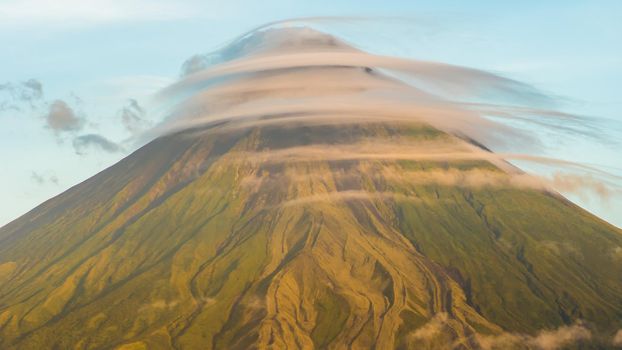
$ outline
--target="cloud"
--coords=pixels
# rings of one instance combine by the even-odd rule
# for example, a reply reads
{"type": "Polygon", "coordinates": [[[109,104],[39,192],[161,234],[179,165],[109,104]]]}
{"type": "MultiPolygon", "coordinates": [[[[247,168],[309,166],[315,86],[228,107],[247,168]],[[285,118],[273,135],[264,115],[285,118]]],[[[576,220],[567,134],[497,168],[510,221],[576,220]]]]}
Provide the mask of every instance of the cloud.
{"type": "Polygon", "coordinates": [[[59,185],[59,181],[56,175],[47,175],[32,171],[31,173],[31,177],[32,181],[39,185],[43,185],[49,182],[55,185],[59,185]]]}
{"type": "Polygon", "coordinates": [[[130,99],[127,105],[122,108],[120,112],[122,123],[129,132],[133,134],[137,134],[145,130],[150,127],[151,123],[144,118],[146,114],[144,109],[139,105],[138,101],[134,99],[130,99]]]}
{"type": "Polygon", "coordinates": [[[412,82],[438,93],[444,93],[452,97],[491,95],[515,101],[527,102],[531,105],[550,105],[554,103],[554,99],[540,92],[532,86],[485,71],[437,62],[408,59],[370,54],[354,48],[334,36],[306,27],[266,28],[246,34],[220,50],[204,55],[195,55],[185,62],[182,68],[182,76],[193,73],[172,87],[181,88],[225,76],[236,75],[287,69],[315,67],[354,67],[387,69],[401,74],[412,82]]]}
{"type": "Polygon", "coordinates": [[[45,181],[44,177],[41,175],[33,171],[32,173],[31,171],[31,179],[36,183],[40,185],[42,185],[45,181]]]}
{"type": "MultiPolygon", "coordinates": [[[[144,134],[146,138],[191,129],[202,135],[223,133],[256,127],[287,127],[293,125],[354,125],[366,123],[402,123],[425,124],[466,140],[473,140],[495,152],[484,152],[480,149],[446,149],[399,143],[394,141],[329,145],[310,144],[300,147],[237,154],[243,159],[257,162],[398,159],[441,161],[454,160],[486,160],[511,175],[442,172],[428,182],[462,186],[515,186],[554,190],[588,199],[594,194],[604,200],[621,193],[620,178],[591,165],[540,156],[552,139],[573,140],[577,137],[602,138],[603,131],[593,119],[556,110],[558,99],[541,92],[533,86],[485,71],[431,61],[413,60],[366,53],[331,35],[310,28],[291,25],[284,28],[274,23],[244,34],[220,50],[191,57],[184,63],[180,79],[157,95],[168,115],[165,121],[144,134]],[[554,169],[550,178],[512,174],[518,170],[509,161],[531,162],[554,169]],[[545,132],[533,133],[533,127],[545,132]]],[[[422,182],[428,173],[417,179],[422,182]]]]}
{"type": "Polygon", "coordinates": [[[23,86],[28,89],[22,96],[22,98],[25,98],[29,100],[36,99],[41,99],[43,96],[43,87],[41,82],[35,79],[30,79],[22,83],[23,86]]]}
{"type": "Polygon", "coordinates": [[[56,133],[78,131],[82,129],[84,125],[84,119],[76,115],[76,113],[72,107],[62,100],[56,100],[50,104],[49,109],[45,117],[47,127],[56,133]]]}
{"type": "MultiPolygon", "coordinates": [[[[478,348],[485,350],[526,349],[535,350],[554,350],[563,349],[581,343],[586,343],[592,341],[592,333],[582,321],[576,321],[574,324],[561,326],[555,329],[545,329],[538,331],[535,335],[531,335],[519,333],[505,332],[494,335],[484,335],[477,333],[468,337],[476,343],[478,348]]],[[[452,324],[455,320],[451,319],[446,313],[439,313],[422,326],[409,334],[409,340],[418,345],[430,344],[437,348],[441,341],[444,344],[442,348],[453,349],[457,349],[463,346],[464,338],[453,341],[446,337],[449,333],[446,331],[453,329],[452,324]]]]}
{"type": "Polygon", "coordinates": [[[551,104],[552,100],[528,85],[484,71],[434,62],[411,60],[370,54],[362,52],[353,52],[341,50],[334,52],[310,52],[276,53],[272,55],[262,55],[255,57],[247,57],[218,65],[189,76],[170,88],[174,91],[197,85],[223,76],[308,67],[329,67],[333,66],[358,67],[373,67],[393,70],[414,78],[419,81],[421,86],[434,87],[435,92],[442,92],[454,96],[476,96],[493,93],[499,96],[532,104],[551,104]]]}
{"type": "Polygon", "coordinates": [[[536,348],[544,350],[552,350],[559,349],[583,340],[590,340],[592,336],[591,331],[579,322],[569,326],[563,326],[554,330],[546,330],[542,331],[536,336],[530,339],[529,338],[529,343],[534,345],[536,348]]]}
{"type": "MultiPolygon", "coordinates": [[[[352,47],[335,37],[312,29],[299,28],[269,29],[248,33],[222,49],[208,54],[192,56],[182,67],[182,77],[178,82],[163,90],[158,96],[174,105],[171,116],[155,133],[166,133],[219,121],[249,121],[264,122],[269,118],[273,120],[301,116],[311,119],[331,114],[332,121],[357,122],[357,117],[388,121],[398,119],[424,122],[446,131],[459,132],[488,145],[519,140],[524,144],[538,145],[531,134],[488,119],[485,116],[499,108],[499,117],[514,118],[521,113],[520,109],[510,110],[504,106],[463,104],[472,99],[486,98],[495,102],[508,100],[523,105],[549,106],[554,104],[554,100],[529,85],[484,71],[435,62],[414,60],[369,54],[352,47]]],[[[568,118],[557,113],[550,113],[551,118],[568,118]]],[[[529,121],[538,118],[531,113],[529,121]]]]}
{"type": "Polygon", "coordinates": [[[269,23],[242,35],[221,49],[210,53],[192,56],[182,65],[182,79],[163,91],[162,96],[177,101],[188,97],[197,104],[190,110],[184,102],[177,111],[179,115],[191,116],[193,124],[244,117],[283,114],[326,113],[355,114],[363,112],[390,117],[396,114],[428,122],[445,130],[460,131],[485,144],[521,138],[523,145],[533,145],[538,143],[531,133],[488,120],[486,116],[494,116],[504,119],[518,119],[559,132],[593,136],[598,134],[584,118],[541,108],[555,106],[558,100],[527,84],[481,70],[430,61],[414,60],[370,54],[357,49],[331,35],[300,25],[317,22],[369,20],[355,17],[312,17],[269,23]],[[350,85],[350,90],[338,91],[330,89],[333,99],[317,99],[323,88],[332,86],[317,80],[328,77],[333,76],[349,75],[337,80],[333,86],[350,85]],[[302,91],[308,92],[294,105],[283,105],[286,91],[302,91]],[[235,104],[222,103],[216,96],[221,87],[232,88],[223,96],[224,101],[235,101],[235,104]],[[277,76],[290,76],[289,81],[280,80],[280,86],[264,85],[277,76]],[[351,75],[347,68],[364,68],[368,74],[351,75]],[[421,111],[422,107],[435,108],[432,113],[421,111]],[[488,103],[466,105],[466,103],[483,100],[488,103]],[[354,96],[343,94],[357,92],[354,96]],[[203,92],[209,93],[201,99],[203,92]]]}
{"type": "Polygon", "coordinates": [[[588,194],[596,194],[599,198],[607,200],[613,195],[619,195],[622,191],[617,188],[613,188],[606,183],[590,174],[585,175],[569,174],[565,174],[557,171],[553,176],[552,183],[554,187],[563,192],[574,193],[582,197],[585,202],[588,198],[588,194]]]}
{"type": "Polygon", "coordinates": [[[363,200],[378,200],[393,199],[403,201],[409,201],[414,202],[418,201],[418,198],[405,195],[400,193],[386,192],[378,192],[355,190],[348,190],[346,191],[338,191],[330,192],[308,196],[304,196],[284,202],[281,206],[285,207],[320,202],[340,201],[363,200]]]}
{"type": "Polygon", "coordinates": [[[586,342],[592,340],[592,333],[580,320],[572,325],[562,326],[556,329],[550,330],[541,330],[535,336],[515,333],[505,333],[490,336],[476,335],[476,339],[482,349],[486,350],[514,348],[518,346],[536,350],[553,350],[562,349],[576,344],[582,342],[586,342]]]}
{"type": "MultiPolygon", "coordinates": [[[[34,78],[18,83],[10,83],[0,84],[0,98],[4,97],[4,100],[0,99],[0,111],[9,109],[17,111],[21,111],[24,105],[29,105],[34,112],[44,110],[43,117],[47,129],[51,130],[60,142],[64,133],[74,134],[84,129],[87,124],[87,117],[76,111],[75,106],[79,106],[83,103],[80,98],[73,93],[68,97],[73,103],[71,104],[61,99],[57,99],[51,102],[46,102],[43,98],[43,84],[34,78]]],[[[92,133],[76,137],[72,141],[74,149],[77,154],[84,155],[89,148],[94,148],[111,153],[118,152],[123,149],[116,143],[101,135],[92,133]]],[[[135,99],[131,99],[119,112],[124,126],[131,132],[137,133],[151,125],[144,118],[145,112],[135,99]]],[[[33,171],[30,176],[34,182],[41,185],[47,182],[58,185],[58,178],[54,175],[47,176],[33,171]]]]}
{"type": "Polygon", "coordinates": [[[418,349],[459,349],[463,347],[456,338],[457,334],[457,330],[464,328],[460,321],[452,318],[445,311],[434,315],[429,321],[419,328],[411,332],[405,337],[408,344],[407,348],[418,349]]]}
{"type": "Polygon", "coordinates": [[[8,82],[0,85],[0,111],[11,110],[22,110],[23,106],[27,106],[34,109],[39,102],[42,102],[43,96],[43,85],[37,79],[30,79],[28,80],[17,83],[8,82]]]}
{"type": "MultiPolygon", "coordinates": [[[[445,169],[410,170],[393,165],[381,165],[377,163],[373,171],[367,168],[366,162],[362,162],[354,169],[346,173],[325,173],[306,170],[302,172],[290,170],[282,174],[272,174],[268,176],[248,176],[242,179],[242,186],[254,192],[267,183],[288,183],[293,184],[314,181],[325,183],[335,181],[351,183],[362,183],[360,174],[364,174],[376,183],[388,181],[402,186],[433,185],[466,188],[512,188],[551,191],[561,190],[557,186],[555,181],[548,178],[520,172],[485,169],[459,169],[455,168],[445,169]]],[[[275,162],[341,160],[386,160],[390,159],[443,161],[454,159],[478,160],[477,154],[443,152],[435,154],[431,148],[416,149],[397,144],[386,148],[380,143],[375,145],[377,153],[372,152],[361,143],[350,148],[338,145],[297,147],[254,153],[232,153],[230,159],[236,159],[242,162],[254,162],[258,163],[275,162]],[[403,151],[395,154],[393,149],[403,151]],[[352,149],[360,149],[358,153],[352,149]]],[[[358,189],[328,191],[285,201],[282,205],[287,206],[319,202],[359,200],[381,200],[390,199],[404,201],[418,201],[418,197],[387,191],[360,188],[358,189]]],[[[543,241],[542,247],[558,254],[577,254],[577,249],[566,243],[543,241]]],[[[582,193],[587,190],[583,187],[563,189],[568,193],[582,193]]],[[[616,189],[606,188],[607,193],[612,193],[616,189]]],[[[438,150],[442,150],[442,145],[437,143],[438,150]]],[[[615,249],[612,254],[616,256],[619,252],[615,249]]],[[[481,159],[492,160],[493,158],[482,157],[481,159]]],[[[622,247],[619,253],[622,258],[622,247]]]]}
{"type": "Polygon", "coordinates": [[[427,323],[423,326],[417,329],[408,336],[413,340],[428,340],[433,339],[439,336],[444,329],[446,329],[448,322],[448,317],[447,313],[438,313],[427,323]]]}
{"type": "Polygon", "coordinates": [[[407,160],[422,161],[435,161],[466,160],[490,162],[499,168],[493,171],[486,169],[461,170],[457,169],[431,169],[423,171],[416,171],[386,167],[375,172],[385,179],[399,180],[409,184],[436,184],[444,186],[455,186],[472,188],[487,187],[509,187],[556,191],[585,197],[592,194],[607,204],[612,196],[622,196],[622,191],[615,176],[607,177],[608,173],[601,173],[590,167],[568,161],[530,155],[495,153],[482,150],[466,142],[453,139],[445,139],[441,141],[431,141],[409,140],[395,137],[389,142],[382,138],[368,137],[355,142],[349,141],[344,143],[324,144],[311,144],[307,146],[296,146],[252,152],[238,151],[231,154],[232,159],[238,159],[243,162],[268,163],[327,161],[407,160]],[[552,165],[561,170],[555,171],[551,177],[523,173],[505,161],[509,159],[516,159],[552,165]],[[576,174],[577,169],[594,172],[591,174],[576,174]]]}
{"type": "Polygon", "coordinates": [[[92,148],[96,148],[104,151],[109,153],[113,153],[122,151],[122,147],[116,143],[109,140],[103,136],[96,134],[89,134],[76,137],[73,141],[73,146],[76,154],[82,155],[86,154],[87,149],[92,148]]]}
{"type": "MultiPolygon", "coordinates": [[[[0,112],[10,110],[26,115],[30,113],[43,114],[43,118],[45,122],[45,127],[52,131],[56,136],[60,136],[62,133],[75,132],[82,130],[86,122],[86,118],[78,113],[75,108],[64,100],[58,99],[51,102],[44,100],[44,93],[43,84],[34,78],[17,83],[10,83],[0,84],[0,112]],[[30,111],[23,110],[25,107],[29,107],[30,111]]],[[[73,105],[81,105],[81,100],[74,93],[69,96],[74,101],[73,105]]]]}
{"type": "Polygon", "coordinates": [[[182,65],[181,72],[181,77],[186,76],[198,72],[207,68],[210,64],[208,56],[204,55],[194,55],[185,61],[182,65]]]}

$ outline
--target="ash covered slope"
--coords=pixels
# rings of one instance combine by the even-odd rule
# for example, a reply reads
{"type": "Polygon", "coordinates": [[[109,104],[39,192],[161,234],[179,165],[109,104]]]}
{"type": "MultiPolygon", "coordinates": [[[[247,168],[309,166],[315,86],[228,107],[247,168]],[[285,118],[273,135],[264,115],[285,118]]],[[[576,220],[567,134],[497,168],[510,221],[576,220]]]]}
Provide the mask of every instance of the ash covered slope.
{"type": "MultiPolygon", "coordinates": [[[[316,66],[265,71],[215,84],[183,105],[184,118],[170,121],[178,131],[158,138],[114,166],[44,204],[0,230],[0,347],[22,349],[51,348],[197,349],[214,348],[464,348],[542,348],[541,331],[562,328],[564,335],[547,334],[560,344],[586,347],[610,344],[610,336],[622,326],[622,233],[481,149],[427,123],[428,119],[406,118],[408,110],[379,109],[366,114],[317,102],[323,97],[370,90],[370,86],[403,86],[366,67],[316,66]],[[324,108],[304,108],[311,99],[324,108]]],[[[414,116],[435,110],[412,110],[414,116]]]]}

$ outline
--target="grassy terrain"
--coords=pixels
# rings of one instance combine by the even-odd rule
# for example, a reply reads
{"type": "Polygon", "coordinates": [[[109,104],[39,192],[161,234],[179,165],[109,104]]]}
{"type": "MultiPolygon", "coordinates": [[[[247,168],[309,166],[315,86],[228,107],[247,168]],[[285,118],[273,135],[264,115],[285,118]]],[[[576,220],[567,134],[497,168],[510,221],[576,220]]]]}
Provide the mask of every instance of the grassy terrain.
{"type": "Polygon", "coordinates": [[[215,133],[187,132],[160,138],[105,171],[49,201],[0,230],[0,349],[140,349],[357,348],[439,348],[458,343],[460,348],[479,348],[476,336],[515,332],[532,334],[582,320],[605,335],[622,327],[622,233],[557,195],[542,190],[497,185],[458,185],[421,179],[425,173],[483,171],[510,177],[492,164],[484,161],[434,161],[367,159],[296,159],[263,161],[258,155],[294,147],[316,145],[336,148],[379,138],[402,145],[437,141],[463,148],[463,141],[425,126],[372,124],[351,126],[264,127],[215,133]],[[421,336],[435,322],[440,325],[431,335],[421,336]]]}

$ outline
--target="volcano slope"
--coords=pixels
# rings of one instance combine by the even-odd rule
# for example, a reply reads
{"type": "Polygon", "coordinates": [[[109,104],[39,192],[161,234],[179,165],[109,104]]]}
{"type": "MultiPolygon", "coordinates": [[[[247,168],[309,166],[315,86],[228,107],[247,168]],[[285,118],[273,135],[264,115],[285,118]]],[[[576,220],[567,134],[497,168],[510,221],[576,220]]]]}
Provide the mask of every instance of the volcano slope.
{"type": "MultiPolygon", "coordinates": [[[[352,125],[313,125],[261,126],[227,129],[223,125],[182,132],[159,138],[112,167],[31,211],[0,230],[0,336],[2,349],[96,349],[317,348],[482,348],[502,334],[533,334],[583,320],[583,326],[607,335],[622,326],[622,269],[617,254],[622,242],[621,232],[551,192],[511,179],[522,176],[484,160],[469,159],[445,160],[417,156],[416,149],[427,150],[427,155],[444,154],[447,150],[477,153],[476,146],[422,124],[373,123],[352,125]],[[393,151],[378,145],[393,144],[393,151]]],[[[579,339],[580,343],[598,341],[596,333],[579,339]]]]}
{"type": "Polygon", "coordinates": [[[385,75],[372,62],[405,69],[428,82],[435,77],[453,93],[470,91],[487,84],[504,93],[525,86],[474,70],[423,62],[410,63],[364,54],[325,34],[304,29],[257,32],[203,61],[219,61],[212,69],[188,64],[188,76],[165,93],[183,95],[177,112],[158,137],[117,164],[52,199],[0,229],[0,349],[392,349],[537,349],[613,347],[612,337],[622,326],[622,232],[569,202],[535,178],[526,175],[480,145],[503,130],[467,109],[385,75]]]}

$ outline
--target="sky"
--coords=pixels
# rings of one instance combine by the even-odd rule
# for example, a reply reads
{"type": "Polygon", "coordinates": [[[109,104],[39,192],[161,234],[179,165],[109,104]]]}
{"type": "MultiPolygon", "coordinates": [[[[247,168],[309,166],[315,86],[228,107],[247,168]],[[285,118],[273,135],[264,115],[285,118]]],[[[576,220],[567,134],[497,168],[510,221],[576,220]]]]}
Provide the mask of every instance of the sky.
{"type": "MultiPolygon", "coordinates": [[[[146,107],[155,92],[179,78],[182,65],[189,57],[214,50],[241,34],[265,23],[292,18],[314,17],[317,23],[361,48],[374,53],[449,63],[481,69],[530,84],[559,99],[561,111],[593,117],[601,136],[589,139],[577,138],[543,137],[548,143],[543,155],[590,164],[622,177],[622,99],[618,85],[622,78],[622,21],[622,1],[533,1],[511,2],[487,1],[307,1],[276,0],[252,1],[95,0],[87,2],[76,0],[0,0],[0,177],[0,225],[6,224],[39,204],[117,162],[137,148],[136,136],[159,122],[162,116],[146,107]]],[[[569,194],[570,199],[618,226],[622,226],[621,200],[574,197],[569,194]]],[[[528,163],[517,163],[523,168],[537,172],[548,171],[528,163]]]]}

